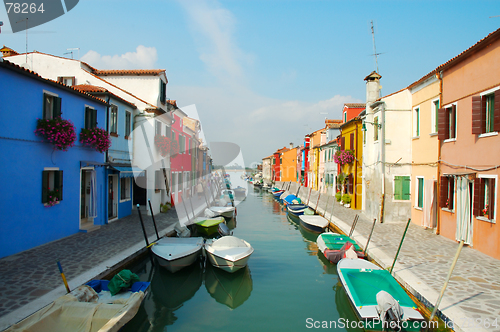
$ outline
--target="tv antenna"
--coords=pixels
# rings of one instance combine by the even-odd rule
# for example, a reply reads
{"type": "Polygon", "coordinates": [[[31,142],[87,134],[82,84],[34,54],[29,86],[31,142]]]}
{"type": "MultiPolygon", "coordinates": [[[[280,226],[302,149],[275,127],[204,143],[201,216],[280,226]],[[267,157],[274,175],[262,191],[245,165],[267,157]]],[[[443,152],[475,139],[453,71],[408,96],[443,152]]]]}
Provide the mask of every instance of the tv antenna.
{"type": "Polygon", "coordinates": [[[16,24],[22,22],[22,21],[26,21],[26,30],[25,28],[26,32],[26,64],[28,64],[28,17],[24,18],[26,19],[19,20],[16,24]]]}
{"type": "Polygon", "coordinates": [[[376,52],[375,35],[374,31],[373,20],[371,20],[371,29],[373,44],[374,53],[371,55],[375,57],[376,72],[379,73],[378,64],[378,55],[384,54],[382,53],[378,53],[376,52]]]}
{"type": "Polygon", "coordinates": [[[80,60],[80,48],[68,48],[67,51],[70,51],[63,54],[71,54],[71,58],[73,59],[73,51],[77,50],[78,52],[78,60],[80,60]]]}

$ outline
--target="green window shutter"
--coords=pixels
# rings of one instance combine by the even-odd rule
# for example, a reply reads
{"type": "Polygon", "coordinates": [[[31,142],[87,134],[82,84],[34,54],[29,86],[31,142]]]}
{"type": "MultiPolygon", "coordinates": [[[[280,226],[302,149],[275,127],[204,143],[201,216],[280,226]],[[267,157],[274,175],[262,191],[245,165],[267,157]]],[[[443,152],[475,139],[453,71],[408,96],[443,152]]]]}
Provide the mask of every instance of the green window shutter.
{"type": "Polygon", "coordinates": [[[92,109],[92,127],[90,128],[96,128],[97,126],[97,111],[96,109],[92,109]]]}
{"type": "Polygon", "coordinates": [[[403,176],[402,179],[402,200],[410,200],[411,196],[410,190],[410,186],[411,180],[409,176],[403,176]]]}
{"type": "Polygon", "coordinates": [[[397,200],[402,200],[402,177],[398,176],[395,176],[394,179],[394,199],[397,200]]]}
{"type": "Polygon", "coordinates": [[[55,171],[54,185],[55,189],[58,189],[59,191],[59,198],[58,196],[59,201],[62,201],[63,197],[63,171],[55,171]]]}
{"type": "Polygon", "coordinates": [[[424,179],[422,178],[418,178],[418,207],[423,208],[423,199],[424,183],[424,179]]]}
{"type": "Polygon", "coordinates": [[[47,203],[48,199],[48,192],[49,174],[51,172],[47,171],[42,171],[42,203],[47,203]]]}
{"type": "Polygon", "coordinates": [[[62,113],[61,108],[61,98],[57,97],[53,97],[53,118],[61,117],[62,113]]]}

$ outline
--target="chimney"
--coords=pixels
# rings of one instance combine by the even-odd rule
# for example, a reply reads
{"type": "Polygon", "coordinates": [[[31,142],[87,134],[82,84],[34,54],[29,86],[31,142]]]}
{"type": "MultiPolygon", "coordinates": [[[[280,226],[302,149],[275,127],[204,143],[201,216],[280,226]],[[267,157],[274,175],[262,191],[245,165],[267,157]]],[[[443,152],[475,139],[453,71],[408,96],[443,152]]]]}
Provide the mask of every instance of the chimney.
{"type": "Polygon", "coordinates": [[[289,143],[289,149],[292,150],[293,148],[293,143],[289,143]]]}
{"type": "Polygon", "coordinates": [[[377,73],[377,72],[374,71],[371,73],[366,77],[364,79],[366,82],[366,103],[371,103],[375,101],[379,98],[380,98],[380,90],[381,86],[379,81],[382,76],[377,73]]]}

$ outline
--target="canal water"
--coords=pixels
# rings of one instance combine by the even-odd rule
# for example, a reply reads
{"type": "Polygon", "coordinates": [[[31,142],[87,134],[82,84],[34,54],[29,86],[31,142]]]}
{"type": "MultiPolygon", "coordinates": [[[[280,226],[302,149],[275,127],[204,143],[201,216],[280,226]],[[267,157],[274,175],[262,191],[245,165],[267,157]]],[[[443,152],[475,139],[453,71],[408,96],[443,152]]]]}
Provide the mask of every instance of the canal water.
{"type": "Polygon", "coordinates": [[[231,274],[212,267],[209,262],[196,264],[173,274],[156,265],[153,267],[148,257],[131,268],[144,281],[151,281],[151,291],[145,299],[138,313],[124,328],[125,332],[167,331],[306,331],[320,327],[327,322],[330,329],[337,331],[364,331],[350,324],[357,321],[344,290],[339,283],[335,265],[329,263],[318,251],[315,234],[305,231],[299,224],[289,219],[277,201],[269,193],[249,187],[249,196],[237,206],[237,218],[232,224],[234,235],[249,242],[255,250],[246,268],[231,274]]]}

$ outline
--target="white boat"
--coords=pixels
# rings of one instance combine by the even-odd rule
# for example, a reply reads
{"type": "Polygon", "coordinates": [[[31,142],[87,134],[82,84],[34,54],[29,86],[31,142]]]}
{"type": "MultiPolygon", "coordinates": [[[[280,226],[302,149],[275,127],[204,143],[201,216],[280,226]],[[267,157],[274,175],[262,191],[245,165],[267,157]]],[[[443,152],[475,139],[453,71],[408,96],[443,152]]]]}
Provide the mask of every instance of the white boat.
{"type": "Polygon", "coordinates": [[[100,331],[105,332],[114,332],[119,330],[136,315],[145,296],[149,291],[150,282],[136,282],[130,287],[112,296],[108,286],[109,280],[93,280],[85,285],[80,286],[24,319],[8,328],[5,332],[59,332],[63,331],[84,332],[100,331]]]}
{"type": "Polygon", "coordinates": [[[343,258],[337,265],[338,276],[357,315],[360,320],[370,324],[374,330],[381,331],[381,327],[394,325],[398,327],[404,326],[406,331],[420,331],[420,324],[424,319],[418,310],[415,302],[408,296],[404,290],[389,272],[366,260],[343,258]]]}
{"type": "Polygon", "coordinates": [[[207,217],[212,217],[222,216],[226,218],[233,218],[234,216],[235,211],[235,207],[231,206],[211,206],[213,207],[209,207],[205,212],[205,215],[209,216],[207,217]]]}
{"type": "Polygon", "coordinates": [[[300,224],[305,228],[313,232],[320,233],[322,233],[329,224],[329,221],[323,217],[319,215],[305,215],[305,214],[299,216],[300,220],[300,224]]]}
{"type": "Polygon", "coordinates": [[[204,241],[203,237],[180,238],[174,237],[164,237],[151,247],[152,252],[157,258],[160,265],[172,273],[192,264],[197,260],[201,253],[204,241]]]}
{"type": "Polygon", "coordinates": [[[249,259],[254,250],[251,245],[247,242],[234,236],[224,236],[215,240],[207,240],[204,247],[209,260],[212,265],[230,273],[234,272],[246,266],[249,259]]]}

